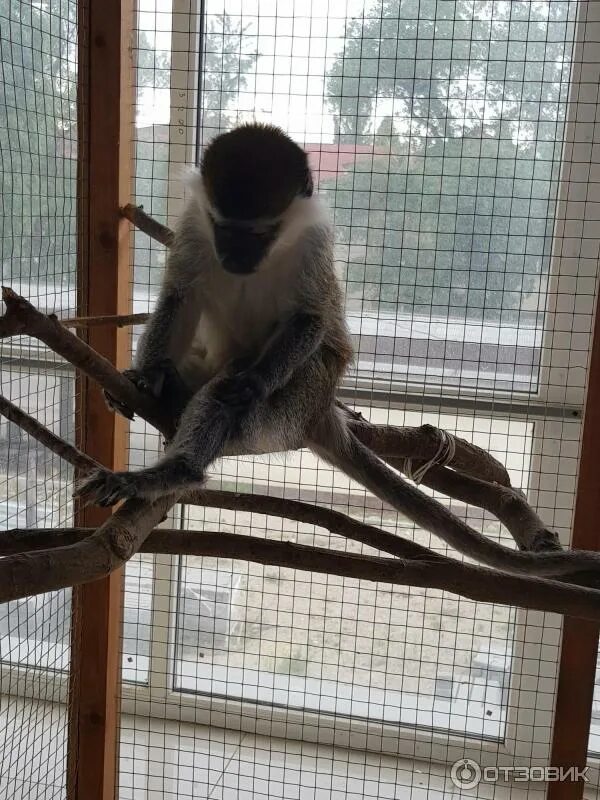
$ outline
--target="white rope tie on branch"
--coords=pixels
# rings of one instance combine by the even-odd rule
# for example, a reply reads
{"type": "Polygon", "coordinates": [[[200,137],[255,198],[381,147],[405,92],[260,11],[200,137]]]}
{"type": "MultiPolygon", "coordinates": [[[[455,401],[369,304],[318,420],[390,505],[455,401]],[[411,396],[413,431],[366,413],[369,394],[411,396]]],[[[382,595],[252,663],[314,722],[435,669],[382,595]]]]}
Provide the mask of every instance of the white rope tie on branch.
{"type": "Polygon", "coordinates": [[[436,452],[433,457],[424,463],[413,471],[412,464],[413,459],[409,458],[404,459],[404,472],[408,478],[412,480],[416,485],[420,484],[429,470],[434,466],[447,466],[453,461],[456,451],[456,441],[453,435],[444,430],[439,429],[440,441],[436,452]]]}

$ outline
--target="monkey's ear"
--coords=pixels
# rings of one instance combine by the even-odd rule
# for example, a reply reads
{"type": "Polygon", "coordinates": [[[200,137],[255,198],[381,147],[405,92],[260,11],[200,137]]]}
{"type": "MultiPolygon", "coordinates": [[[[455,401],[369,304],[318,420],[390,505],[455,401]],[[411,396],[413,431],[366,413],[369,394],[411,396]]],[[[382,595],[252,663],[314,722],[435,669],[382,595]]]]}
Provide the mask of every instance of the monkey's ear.
{"type": "Polygon", "coordinates": [[[312,172],[308,165],[305,172],[304,184],[301,192],[301,196],[306,197],[312,197],[314,190],[314,185],[313,181],[312,172]]]}
{"type": "Polygon", "coordinates": [[[187,195],[188,191],[202,206],[205,206],[207,201],[205,189],[200,169],[197,167],[191,167],[186,169],[183,178],[183,182],[184,190],[187,195]]]}
{"type": "Polygon", "coordinates": [[[197,166],[192,167],[188,166],[183,173],[182,178],[185,188],[192,190],[202,183],[202,180],[200,168],[197,166]]]}

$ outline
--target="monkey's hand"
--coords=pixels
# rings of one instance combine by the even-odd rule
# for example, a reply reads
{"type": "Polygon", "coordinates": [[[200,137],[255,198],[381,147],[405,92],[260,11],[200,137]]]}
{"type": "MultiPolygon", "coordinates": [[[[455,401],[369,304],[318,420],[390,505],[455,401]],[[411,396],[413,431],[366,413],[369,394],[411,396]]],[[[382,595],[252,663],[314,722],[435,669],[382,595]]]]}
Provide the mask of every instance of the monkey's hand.
{"type": "MultiPolygon", "coordinates": [[[[164,381],[164,370],[161,365],[158,365],[148,370],[127,369],[123,371],[122,375],[132,382],[139,391],[150,395],[158,399],[160,395],[164,381]]],[[[134,414],[132,410],[127,405],[116,399],[107,391],[103,390],[104,397],[107,404],[111,409],[119,413],[128,419],[133,420],[134,414]]]]}
{"type": "Polygon", "coordinates": [[[105,507],[111,506],[122,500],[126,500],[136,495],[136,488],[134,482],[130,480],[132,473],[120,472],[113,472],[103,469],[99,469],[94,471],[76,485],[73,497],[84,499],[86,502],[105,507]]]}
{"type": "MultiPolygon", "coordinates": [[[[123,376],[129,379],[139,391],[148,394],[156,399],[165,399],[173,416],[178,419],[190,398],[190,393],[184,385],[176,367],[170,359],[163,359],[151,367],[141,370],[132,368],[122,372],[123,376]]],[[[117,400],[104,390],[104,397],[109,407],[131,420],[135,417],[133,411],[125,404],[117,400]]]]}
{"type": "Polygon", "coordinates": [[[266,382],[256,368],[252,366],[247,366],[247,362],[239,360],[232,365],[232,374],[220,380],[215,387],[213,396],[215,400],[230,410],[235,412],[247,410],[266,398],[268,394],[266,382]]]}

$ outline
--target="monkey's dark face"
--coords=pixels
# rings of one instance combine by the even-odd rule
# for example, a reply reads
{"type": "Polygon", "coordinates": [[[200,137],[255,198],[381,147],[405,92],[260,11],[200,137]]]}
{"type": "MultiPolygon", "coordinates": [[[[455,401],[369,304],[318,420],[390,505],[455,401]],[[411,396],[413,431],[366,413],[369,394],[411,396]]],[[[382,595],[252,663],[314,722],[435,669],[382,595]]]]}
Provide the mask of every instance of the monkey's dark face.
{"type": "Polygon", "coordinates": [[[215,246],[219,260],[224,269],[234,274],[247,275],[255,272],[261,262],[266,256],[278,233],[279,225],[262,226],[257,230],[252,227],[233,222],[216,222],[211,219],[213,229],[215,246]]]}
{"type": "Polygon", "coordinates": [[[210,203],[214,212],[211,216],[216,250],[223,267],[232,273],[249,274],[256,270],[274,243],[280,230],[283,216],[295,198],[312,196],[313,184],[306,153],[279,129],[269,125],[249,124],[235,129],[216,138],[207,148],[201,166],[202,179],[210,203]]]}

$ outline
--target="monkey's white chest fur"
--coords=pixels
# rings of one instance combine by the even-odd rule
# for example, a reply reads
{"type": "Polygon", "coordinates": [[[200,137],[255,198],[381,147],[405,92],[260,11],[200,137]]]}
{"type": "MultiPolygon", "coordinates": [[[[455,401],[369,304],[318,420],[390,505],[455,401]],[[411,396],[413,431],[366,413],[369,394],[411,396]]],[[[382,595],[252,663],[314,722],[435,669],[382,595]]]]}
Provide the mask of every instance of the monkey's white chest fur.
{"type": "Polygon", "coordinates": [[[220,268],[208,270],[202,281],[202,314],[189,357],[190,362],[184,369],[187,382],[203,383],[222,369],[233,358],[258,356],[279,323],[290,315],[295,306],[294,299],[296,294],[294,290],[298,269],[297,260],[291,257],[285,266],[279,263],[276,270],[270,270],[267,263],[258,273],[247,276],[231,275],[220,268]],[[192,377],[190,371],[198,374],[192,377]]]}

